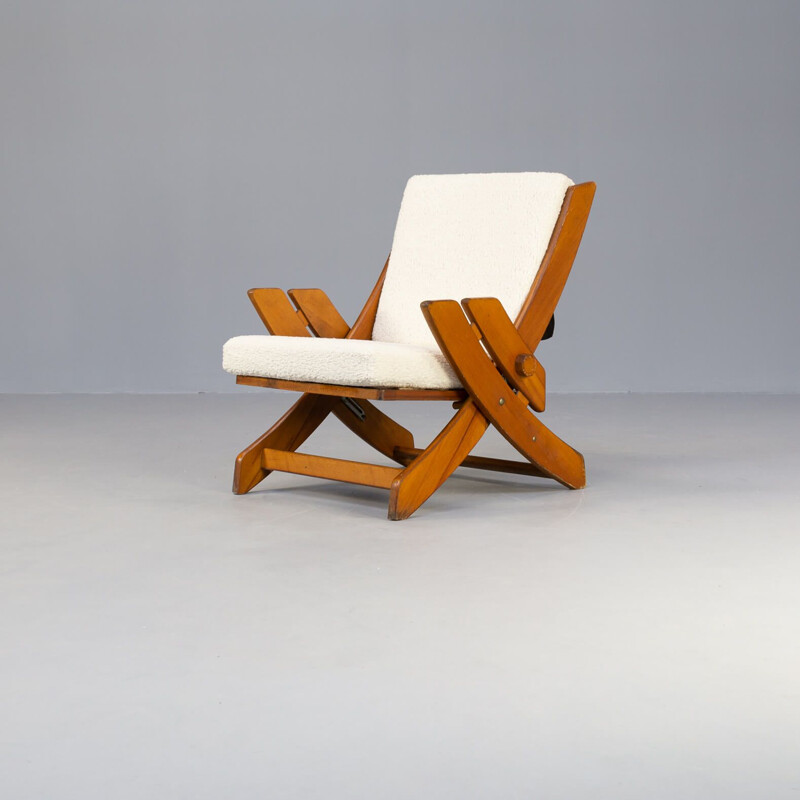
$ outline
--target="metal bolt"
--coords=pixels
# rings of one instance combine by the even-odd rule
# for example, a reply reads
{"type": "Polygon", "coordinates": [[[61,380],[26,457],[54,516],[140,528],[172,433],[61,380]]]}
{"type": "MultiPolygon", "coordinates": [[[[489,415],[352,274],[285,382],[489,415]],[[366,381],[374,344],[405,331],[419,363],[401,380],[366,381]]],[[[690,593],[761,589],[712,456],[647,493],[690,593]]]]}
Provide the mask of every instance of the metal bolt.
{"type": "Polygon", "coordinates": [[[536,442],[534,441],[536,441],[536,436],[532,436],[532,441],[536,442]]]}
{"type": "Polygon", "coordinates": [[[500,398],[499,401],[499,405],[504,405],[505,401],[505,399],[504,398],[500,398]]]}

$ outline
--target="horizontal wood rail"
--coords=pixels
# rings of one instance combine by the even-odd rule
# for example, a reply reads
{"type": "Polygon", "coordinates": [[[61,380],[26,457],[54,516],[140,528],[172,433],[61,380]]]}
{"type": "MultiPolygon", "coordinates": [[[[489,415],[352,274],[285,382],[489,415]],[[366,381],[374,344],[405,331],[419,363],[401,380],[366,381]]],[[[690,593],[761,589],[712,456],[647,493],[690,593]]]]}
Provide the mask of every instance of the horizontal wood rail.
{"type": "MultiPolygon", "coordinates": [[[[477,456],[468,456],[458,465],[462,467],[500,472],[528,475],[536,477],[550,477],[532,463],[477,456]]],[[[408,464],[425,451],[419,448],[398,447],[394,448],[394,458],[401,463],[408,464]]]]}
{"type": "Polygon", "coordinates": [[[262,451],[261,465],[263,469],[286,472],[314,477],[330,479],[387,489],[391,488],[393,481],[402,470],[395,467],[375,465],[366,463],[266,448],[262,451]]]}
{"type": "Polygon", "coordinates": [[[462,389],[414,389],[367,387],[358,387],[310,382],[304,382],[254,376],[236,375],[236,384],[295,391],[314,394],[377,400],[399,400],[412,401],[433,400],[454,402],[464,400],[468,394],[462,389]]]}

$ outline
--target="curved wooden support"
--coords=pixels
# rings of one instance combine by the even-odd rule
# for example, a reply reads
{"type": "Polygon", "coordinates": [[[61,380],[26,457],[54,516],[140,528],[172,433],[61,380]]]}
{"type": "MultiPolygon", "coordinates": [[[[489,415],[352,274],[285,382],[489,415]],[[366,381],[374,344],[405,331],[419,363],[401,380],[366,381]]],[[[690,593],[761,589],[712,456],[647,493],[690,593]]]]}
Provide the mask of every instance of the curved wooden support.
{"type": "Polygon", "coordinates": [[[461,301],[468,318],[477,325],[483,336],[483,343],[496,365],[507,381],[527,398],[532,408],[538,411],[543,411],[545,407],[545,370],[532,353],[516,329],[499,300],[495,298],[472,298],[461,301]]]}
{"type": "Polygon", "coordinates": [[[248,290],[248,295],[259,316],[270,334],[288,336],[305,336],[309,338],[310,334],[306,327],[307,322],[303,316],[293,307],[285,293],[281,289],[273,288],[256,288],[248,290]]]}
{"type": "Polygon", "coordinates": [[[470,325],[459,304],[451,299],[422,303],[422,310],[437,342],[464,386],[480,410],[515,448],[550,477],[573,489],[585,487],[585,472],[583,456],[557,437],[528,410],[526,401],[516,394],[500,374],[471,331],[470,325]]]}
{"type": "MultiPolygon", "coordinates": [[[[478,409],[472,399],[468,398],[441,432],[419,456],[394,479],[391,488],[388,515],[390,520],[404,520],[415,512],[445,481],[464,460],[483,435],[488,426],[488,420],[478,409]]],[[[479,347],[478,340],[472,335],[471,340],[479,347]]]]}
{"type": "Polygon", "coordinates": [[[374,405],[364,400],[345,402],[339,397],[339,402],[333,406],[333,412],[337,418],[359,437],[378,451],[401,464],[406,463],[396,457],[395,448],[414,448],[413,434],[381,411],[374,405]]]}
{"type": "Polygon", "coordinates": [[[346,337],[350,339],[371,339],[378,306],[383,286],[388,269],[390,256],[388,256],[382,270],[365,304],[346,337]]]}
{"type": "Polygon", "coordinates": [[[304,394],[297,401],[276,424],[239,454],[236,460],[233,483],[233,493],[243,494],[249,491],[271,472],[262,466],[262,453],[267,448],[289,451],[294,451],[311,435],[331,411],[340,398],[308,394],[304,394]]]}
{"type": "Polygon", "coordinates": [[[567,191],[560,215],[551,237],[549,245],[532,286],[515,322],[521,336],[528,345],[531,351],[535,350],[548,328],[568,277],[578,250],[591,208],[596,188],[594,181],[571,186],[567,191]]]}
{"type": "Polygon", "coordinates": [[[288,291],[288,295],[297,308],[304,316],[313,333],[318,337],[329,338],[345,338],[350,331],[350,327],[323,290],[316,288],[310,289],[293,289],[288,291]]]}

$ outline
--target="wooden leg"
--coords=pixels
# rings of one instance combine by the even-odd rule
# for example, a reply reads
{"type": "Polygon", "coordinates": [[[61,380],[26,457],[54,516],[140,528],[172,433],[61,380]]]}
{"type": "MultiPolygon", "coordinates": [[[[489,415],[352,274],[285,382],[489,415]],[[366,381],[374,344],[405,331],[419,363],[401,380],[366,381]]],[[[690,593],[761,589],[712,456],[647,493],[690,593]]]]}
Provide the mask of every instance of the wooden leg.
{"type": "Polygon", "coordinates": [[[493,393],[488,386],[475,400],[507,441],[547,476],[572,489],[580,489],[586,485],[584,457],[558,437],[527,409],[527,403],[509,390],[503,405],[499,405],[498,395],[502,397],[500,389],[493,393]]]}
{"type": "Polygon", "coordinates": [[[338,402],[333,407],[333,412],[338,419],[363,440],[383,454],[401,464],[405,463],[395,457],[395,448],[414,448],[414,442],[412,433],[379,410],[376,406],[363,399],[345,401],[345,398],[337,398],[338,402]]]}
{"type": "Polygon", "coordinates": [[[460,305],[454,301],[445,300],[422,304],[422,309],[438,343],[473,400],[481,411],[513,446],[548,476],[573,489],[585,487],[585,470],[583,456],[556,436],[528,410],[528,402],[515,392],[501,375],[474,335],[460,305]]]}
{"type": "Polygon", "coordinates": [[[340,398],[320,395],[304,394],[297,401],[276,424],[239,454],[236,460],[233,483],[233,493],[243,494],[249,491],[268,475],[270,471],[262,466],[262,452],[267,448],[289,451],[294,451],[306,440],[328,415],[340,398]]]}
{"type": "Polygon", "coordinates": [[[467,399],[444,429],[422,453],[394,479],[391,488],[388,517],[393,520],[406,519],[423,504],[463,461],[480,439],[488,426],[488,421],[471,399],[467,399]]]}

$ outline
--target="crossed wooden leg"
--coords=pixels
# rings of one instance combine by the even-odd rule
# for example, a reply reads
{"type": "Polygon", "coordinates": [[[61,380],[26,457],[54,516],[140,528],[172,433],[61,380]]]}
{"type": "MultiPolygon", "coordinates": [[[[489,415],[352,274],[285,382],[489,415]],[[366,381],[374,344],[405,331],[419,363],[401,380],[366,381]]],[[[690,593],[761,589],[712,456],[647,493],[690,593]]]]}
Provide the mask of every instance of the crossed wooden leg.
{"type": "Polygon", "coordinates": [[[391,520],[406,519],[435,492],[462,463],[483,435],[488,426],[488,422],[471,399],[467,399],[438,436],[395,478],[391,488],[388,515],[391,520]]]}
{"type": "MultiPolygon", "coordinates": [[[[262,453],[266,449],[294,452],[331,413],[363,440],[383,454],[395,460],[396,448],[414,448],[413,434],[365,400],[351,401],[347,398],[305,393],[276,424],[239,454],[236,461],[233,485],[234,493],[243,494],[249,491],[271,472],[263,466],[262,453]]],[[[289,293],[298,308],[294,309],[283,291],[276,289],[256,289],[249,292],[250,299],[268,330],[275,335],[310,336],[307,326],[320,336],[343,338],[350,330],[324,293],[318,290],[296,290],[289,293]]]]}
{"type": "Polygon", "coordinates": [[[354,407],[342,397],[311,394],[304,394],[277,423],[240,453],[236,460],[232,490],[237,494],[247,493],[271,473],[263,466],[262,455],[265,449],[293,452],[315,431],[331,412],[360,438],[380,452],[399,463],[405,462],[395,454],[397,450],[414,449],[413,434],[365,400],[358,400],[354,407]]]}
{"type": "MultiPolygon", "coordinates": [[[[389,518],[398,520],[407,518],[460,466],[533,474],[553,478],[569,488],[577,489],[585,486],[584,457],[549,430],[528,408],[530,402],[508,379],[513,377],[508,369],[501,372],[480,344],[459,304],[454,301],[436,301],[423,304],[423,311],[442,351],[447,357],[470,396],[437,438],[399,473],[392,484],[389,507],[389,518]],[[469,453],[484,433],[490,422],[529,462],[530,468],[516,462],[470,457],[469,453]]],[[[500,342],[496,341],[486,346],[498,361],[500,342]]]]}
{"type": "Polygon", "coordinates": [[[306,440],[328,415],[339,398],[318,395],[304,394],[296,402],[270,429],[241,452],[236,459],[233,483],[233,493],[243,494],[248,492],[271,472],[262,466],[262,452],[267,448],[283,450],[293,452],[306,440]]]}
{"type": "MultiPolygon", "coordinates": [[[[458,466],[550,477],[572,489],[585,486],[584,457],[551,432],[530,410],[544,408],[544,372],[496,301],[484,300],[463,301],[466,311],[482,331],[487,349],[481,345],[460,305],[454,301],[437,301],[423,304],[423,312],[443,353],[449,360],[468,395],[441,433],[423,450],[415,449],[412,434],[366,400],[305,393],[274,426],[248,447],[237,457],[233,489],[238,495],[249,491],[275,469],[390,488],[389,519],[406,519],[436,491],[458,466]],[[404,466],[402,470],[319,457],[292,455],[331,412],[373,448],[404,466]],[[527,459],[523,463],[468,455],[491,423],[527,459]]],[[[294,335],[309,335],[304,325],[281,293],[281,314],[262,315],[271,331],[280,333],[281,328],[290,328],[294,335]]]]}
{"type": "Polygon", "coordinates": [[[391,488],[388,515],[391,520],[407,519],[434,493],[458,466],[552,478],[569,488],[576,489],[585,487],[584,457],[554,434],[528,411],[526,405],[509,389],[505,395],[508,413],[490,414],[488,410],[493,400],[491,390],[470,398],[426,449],[406,451],[400,447],[395,452],[395,460],[402,460],[404,455],[408,466],[394,478],[391,488]],[[477,457],[468,455],[492,422],[503,436],[528,459],[528,463],[477,457]]]}
{"type": "Polygon", "coordinates": [[[440,346],[472,398],[483,413],[516,449],[545,474],[570,488],[576,489],[585,487],[585,470],[583,456],[552,433],[528,408],[529,402],[504,378],[474,335],[460,305],[454,301],[436,301],[423,305],[423,311],[440,346]]]}

